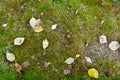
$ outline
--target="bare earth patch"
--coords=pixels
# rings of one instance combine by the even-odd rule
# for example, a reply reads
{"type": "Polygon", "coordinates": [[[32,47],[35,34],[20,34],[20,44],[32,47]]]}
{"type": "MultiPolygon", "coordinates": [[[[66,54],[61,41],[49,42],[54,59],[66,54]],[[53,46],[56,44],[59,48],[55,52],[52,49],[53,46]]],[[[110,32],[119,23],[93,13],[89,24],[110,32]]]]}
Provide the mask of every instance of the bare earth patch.
{"type": "Polygon", "coordinates": [[[92,44],[86,48],[85,53],[85,54],[90,56],[94,58],[102,58],[110,60],[120,59],[120,50],[112,51],[109,49],[108,44],[109,43],[105,44],[101,44],[97,42],[96,42],[92,44]]]}

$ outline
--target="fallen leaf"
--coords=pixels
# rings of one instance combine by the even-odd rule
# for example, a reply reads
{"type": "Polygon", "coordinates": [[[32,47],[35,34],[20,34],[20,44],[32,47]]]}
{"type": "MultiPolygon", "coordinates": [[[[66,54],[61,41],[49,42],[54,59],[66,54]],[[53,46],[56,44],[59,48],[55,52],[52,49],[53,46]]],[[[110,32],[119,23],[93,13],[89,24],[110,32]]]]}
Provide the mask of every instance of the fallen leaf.
{"type": "Polygon", "coordinates": [[[15,38],[14,41],[14,45],[20,45],[24,42],[25,38],[19,37],[17,38],[15,38]]]}
{"type": "Polygon", "coordinates": [[[71,35],[69,33],[66,37],[69,39],[70,39],[71,35]]]}
{"type": "Polygon", "coordinates": [[[92,68],[88,70],[88,74],[90,77],[97,78],[99,77],[99,72],[94,68],[92,68]]]}
{"type": "Polygon", "coordinates": [[[11,53],[6,52],[8,53],[6,53],[6,58],[8,61],[13,62],[15,59],[15,55],[11,53]]]}
{"type": "Polygon", "coordinates": [[[68,69],[72,70],[70,69],[72,69],[72,65],[70,65],[72,64],[68,65],[68,69]]]}
{"type": "Polygon", "coordinates": [[[49,43],[47,39],[45,39],[46,40],[43,40],[42,44],[43,46],[44,51],[49,45],[49,43]]]}
{"type": "Polygon", "coordinates": [[[74,58],[70,57],[66,59],[65,62],[65,63],[70,64],[72,64],[74,62],[74,58]]]}
{"type": "Polygon", "coordinates": [[[112,41],[109,45],[109,48],[113,51],[114,51],[120,48],[120,44],[116,41],[112,41]]]}
{"type": "Polygon", "coordinates": [[[27,61],[26,61],[23,63],[23,67],[27,67],[31,64],[27,61]]]}
{"type": "Polygon", "coordinates": [[[17,63],[14,64],[17,72],[21,73],[22,67],[22,66],[17,63]]]}
{"type": "Polygon", "coordinates": [[[35,56],[31,56],[31,59],[34,60],[35,58],[35,56]]]}
{"type": "Polygon", "coordinates": [[[57,25],[58,24],[53,24],[55,25],[52,25],[51,29],[54,30],[56,29],[57,25]]]}
{"type": "Polygon", "coordinates": [[[69,70],[64,70],[64,74],[67,75],[71,73],[72,72],[68,69],[69,70]]]}
{"type": "Polygon", "coordinates": [[[101,5],[104,7],[110,6],[112,5],[104,1],[102,1],[101,5]]]}
{"type": "Polygon", "coordinates": [[[109,67],[105,74],[107,74],[105,75],[109,77],[112,76],[113,72],[113,69],[110,67],[109,67]]]}
{"type": "Polygon", "coordinates": [[[4,22],[3,27],[7,27],[7,25],[9,24],[5,23],[4,22]]]}
{"type": "Polygon", "coordinates": [[[44,65],[46,67],[47,67],[52,63],[50,62],[46,62],[45,60],[44,65]]]}
{"type": "Polygon", "coordinates": [[[76,54],[76,58],[79,58],[80,56],[80,54],[76,54]]]}
{"type": "Polygon", "coordinates": [[[35,29],[34,30],[35,32],[39,32],[43,31],[43,27],[40,25],[35,29]]]}
{"type": "Polygon", "coordinates": [[[91,58],[90,57],[86,57],[85,55],[85,60],[90,63],[92,63],[91,58]]]}
{"type": "Polygon", "coordinates": [[[34,17],[30,19],[29,23],[32,28],[35,32],[39,32],[43,31],[43,27],[41,25],[41,20],[39,19],[35,19],[34,17]]]}
{"type": "Polygon", "coordinates": [[[120,20],[118,23],[119,27],[120,25],[120,20]]]}
{"type": "Polygon", "coordinates": [[[99,35],[99,42],[102,44],[107,43],[107,40],[105,35],[101,35],[100,37],[99,35]]]}

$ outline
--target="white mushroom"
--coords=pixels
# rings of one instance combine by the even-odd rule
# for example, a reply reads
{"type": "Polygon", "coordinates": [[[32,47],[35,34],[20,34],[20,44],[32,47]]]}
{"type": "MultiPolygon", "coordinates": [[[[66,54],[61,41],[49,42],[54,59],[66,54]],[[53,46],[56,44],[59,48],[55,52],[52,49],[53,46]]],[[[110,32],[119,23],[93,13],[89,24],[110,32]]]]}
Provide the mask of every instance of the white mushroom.
{"type": "Polygon", "coordinates": [[[118,50],[116,49],[120,48],[120,45],[117,41],[113,41],[109,44],[109,48],[113,51],[118,50]]]}

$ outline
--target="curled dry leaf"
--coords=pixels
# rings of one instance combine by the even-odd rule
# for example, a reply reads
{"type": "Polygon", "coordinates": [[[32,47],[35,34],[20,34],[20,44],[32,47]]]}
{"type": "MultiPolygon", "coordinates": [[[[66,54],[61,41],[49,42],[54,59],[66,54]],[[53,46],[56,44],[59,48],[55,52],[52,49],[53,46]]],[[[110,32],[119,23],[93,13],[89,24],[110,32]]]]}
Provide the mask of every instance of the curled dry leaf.
{"type": "Polygon", "coordinates": [[[116,41],[112,41],[109,45],[109,48],[113,51],[114,51],[120,48],[120,44],[116,41]]]}
{"type": "Polygon", "coordinates": [[[70,65],[72,64],[68,65],[68,69],[71,70],[72,69],[72,65],[70,65]]]}
{"type": "Polygon", "coordinates": [[[32,28],[35,32],[39,32],[43,31],[43,27],[41,25],[41,20],[39,19],[35,19],[34,17],[30,19],[29,23],[32,28]]]}
{"type": "Polygon", "coordinates": [[[52,25],[51,29],[54,30],[56,29],[57,25],[58,24],[53,24],[55,25],[52,25]]]}
{"type": "Polygon", "coordinates": [[[110,67],[109,67],[105,74],[107,74],[105,75],[109,77],[112,76],[113,72],[113,69],[110,67]]]}
{"type": "Polygon", "coordinates": [[[22,66],[17,63],[14,64],[17,72],[21,73],[22,67],[22,66]]]}
{"type": "Polygon", "coordinates": [[[100,37],[99,35],[99,40],[101,44],[107,43],[107,40],[105,35],[101,35],[100,37]]]}
{"type": "Polygon", "coordinates": [[[90,63],[92,63],[91,58],[90,57],[86,57],[85,55],[85,60],[90,63]]]}
{"type": "Polygon", "coordinates": [[[44,51],[47,47],[48,47],[49,43],[47,39],[45,39],[46,40],[43,40],[42,44],[43,46],[44,51]]]}
{"type": "Polygon", "coordinates": [[[23,67],[27,67],[31,64],[27,61],[26,61],[23,63],[23,67]]]}
{"type": "Polygon", "coordinates": [[[70,57],[66,59],[65,62],[65,63],[70,64],[72,64],[74,62],[74,58],[70,57]]]}
{"type": "Polygon", "coordinates": [[[6,58],[8,61],[13,62],[15,59],[15,55],[11,53],[6,52],[8,53],[6,53],[6,58]]]}
{"type": "Polygon", "coordinates": [[[46,67],[47,67],[52,63],[50,62],[46,62],[45,60],[44,65],[46,67]]]}
{"type": "Polygon", "coordinates": [[[66,70],[64,70],[64,74],[67,75],[71,73],[72,72],[68,69],[66,70]]]}
{"type": "Polygon", "coordinates": [[[88,70],[88,74],[90,77],[97,78],[99,77],[99,72],[94,68],[92,68],[88,70]]]}
{"type": "Polygon", "coordinates": [[[20,45],[24,42],[25,38],[19,37],[17,38],[15,38],[14,41],[14,45],[20,45]]]}
{"type": "Polygon", "coordinates": [[[110,6],[110,4],[104,1],[102,1],[101,6],[105,7],[110,6]]]}

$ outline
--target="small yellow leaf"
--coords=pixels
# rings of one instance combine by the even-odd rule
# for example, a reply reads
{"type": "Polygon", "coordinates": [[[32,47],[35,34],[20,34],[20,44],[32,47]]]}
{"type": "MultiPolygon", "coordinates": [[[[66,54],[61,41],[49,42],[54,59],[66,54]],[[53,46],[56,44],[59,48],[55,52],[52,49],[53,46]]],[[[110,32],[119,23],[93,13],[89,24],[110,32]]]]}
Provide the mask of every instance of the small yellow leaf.
{"type": "Polygon", "coordinates": [[[43,31],[43,27],[40,25],[34,29],[35,32],[39,32],[43,31]]]}
{"type": "Polygon", "coordinates": [[[80,56],[80,54],[76,54],[76,58],[79,58],[80,56]]]}
{"type": "Polygon", "coordinates": [[[90,77],[97,78],[99,77],[99,72],[94,68],[92,68],[88,70],[88,74],[90,77]]]}
{"type": "Polygon", "coordinates": [[[16,69],[16,70],[19,74],[20,72],[21,74],[22,66],[17,63],[14,64],[14,65],[16,69]]]}
{"type": "Polygon", "coordinates": [[[18,66],[20,65],[17,63],[14,64],[16,68],[18,66]]]}
{"type": "Polygon", "coordinates": [[[34,17],[30,19],[29,23],[32,28],[35,32],[39,32],[43,31],[43,27],[41,25],[41,19],[35,19],[34,17]]]}

